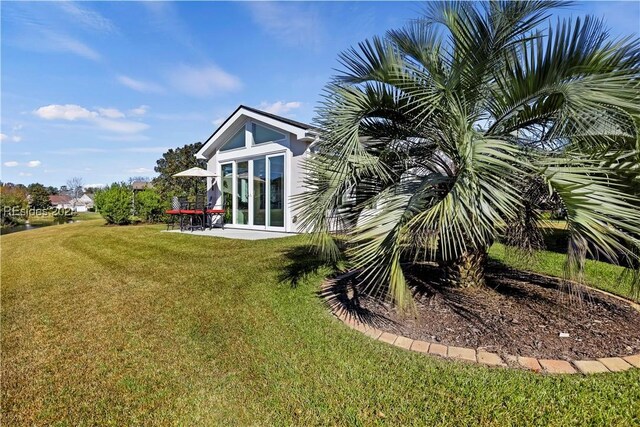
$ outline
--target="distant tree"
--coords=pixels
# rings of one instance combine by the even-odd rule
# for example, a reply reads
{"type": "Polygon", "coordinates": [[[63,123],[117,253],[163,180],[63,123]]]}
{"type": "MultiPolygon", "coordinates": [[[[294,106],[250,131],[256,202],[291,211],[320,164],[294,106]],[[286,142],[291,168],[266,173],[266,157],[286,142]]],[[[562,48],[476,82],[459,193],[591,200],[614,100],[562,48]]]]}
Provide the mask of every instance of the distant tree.
{"type": "Polygon", "coordinates": [[[36,209],[47,209],[50,205],[49,197],[49,193],[44,185],[38,183],[34,183],[27,186],[28,193],[30,197],[30,207],[36,209]]]}
{"type": "Polygon", "coordinates": [[[0,187],[0,225],[14,225],[19,223],[23,216],[22,212],[27,210],[28,205],[27,192],[25,186],[19,186],[8,183],[0,187]]]}
{"type": "Polygon", "coordinates": [[[70,196],[74,198],[80,198],[83,194],[83,179],[79,177],[73,177],[68,180],[66,184],[70,196]]]}
{"type": "Polygon", "coordinates": [[[205,181],[201,178],[175,178],[171,175],[193,167],[199,167],[206,168],[206,161],[195,159],[195,154],[199,151],[203,144],[200,142],[192,144],[188,144],[178,148],[168,150],[157,162],[157,166],[153,169],[160,175],[153,179],[153,184],[163,198],[178,194],[193,195],[197,188],[198,194],[204,194],[206,187],[205,181]]]}
{"type": "Polygon", "coordinates": [[[47,186],[46,188],[48,195],[55,195],[59,194],[59,189],[56,187],[51,186],[47,186]]]}
{"type": "Polygon", "coordinates": [[[84,193],[87,194],[94,194],[102,188],[100,187],[84,187],[83,190],[84,193]]]}

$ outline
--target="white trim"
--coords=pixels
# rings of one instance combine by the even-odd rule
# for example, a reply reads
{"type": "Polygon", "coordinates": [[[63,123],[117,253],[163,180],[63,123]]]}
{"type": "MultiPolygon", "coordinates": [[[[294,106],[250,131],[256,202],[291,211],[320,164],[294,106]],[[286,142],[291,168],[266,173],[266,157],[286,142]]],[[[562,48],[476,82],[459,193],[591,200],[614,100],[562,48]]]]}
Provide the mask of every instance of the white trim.
{"type": "Polygon", "coordinates": [[[289,211],[288,202],[289,195],[288,190],[289,175],[291,174],[289,169],[287,160],[288,156],[287,152],[283,153],[276,153],[265,156],[266,175],[268,178],[266,188],[266,195],[267,201],[265,204],[266,215],[265,216],[265,229],[268,231],[285,231],[287,227],[289,211]],[[282,187],[283,195],[282,201],[283,219],[283,226],[270,226],[271,212],[270,204],[271,202],[271,168],[269,159],[275,157],[283,157],[283,189],[282,187]]]}
{"type": "Polygon", "coordinates": [[[218,171],[221,178],[219,187],[220,195],[220,206],[224,206],[224,191],[221,186],[224,179],[222,171],[222,166],[232,164],[232,173],[231,222],[227,224],[239,228],[273,231],[286,231],[290,219],[289,198],[289,188],[291,184],[290,158],[291,154],[285,150],[263,155],[242,157],[218,163],[218,171]],[[271,167],[269,159],[276,157],[283,157],[283,172],[284,178],[283,183],[282,193],[283,226],[270,226],[271,206],[271,188],[270,184],[271,176],[271,167]],[[254,225],[254,182],[253,177],[255,160],[265,160],[265,225],[254,225]],[[239,224],[237,221],[238,203],[238,162],[248,162],[248,181],[249,185],[248,202],[248,213],[247,224],[239,224]]]}

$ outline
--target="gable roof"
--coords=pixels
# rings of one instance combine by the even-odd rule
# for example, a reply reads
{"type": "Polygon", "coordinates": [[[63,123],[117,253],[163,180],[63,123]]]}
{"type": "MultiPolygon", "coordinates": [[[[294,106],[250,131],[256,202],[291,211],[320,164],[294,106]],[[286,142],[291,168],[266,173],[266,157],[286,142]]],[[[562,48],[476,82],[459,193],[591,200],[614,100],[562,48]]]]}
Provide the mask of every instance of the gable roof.
{"type": "Polygon", "coordinates": [[[144,190],[148,188],[152,188],[153,186],[151,182],[143,181],[135,181],[131,183],[133,191],[134,190],[144,190]]]}
{"type": "Polygon", "coordinates": [[[64,195],[50,195],[49,198],[50,203],[53,205],[63,204],[67,204],[71,202],[72,198],[70,196],[64,195]]]}
{"type": "Polygon", "coordinates": [[[309,130],[314,130],[315,128],[308,124],[300,122],[281,116],[271,113],[250,107],[242,105],[240,105],[233,114],[242,108],[253,112],[291,125],[302,129],[309,130]]]}
{"type": "Polygon", "coordinates": [[[294,120],[244,105],[240,105],[205,141],[202,147],[195,156],[199,159],[205,158],[204,154],[210,149],[216,137],[230,127],[234,121],[242,115],[258,119],[266,119],[269,121],[275,121],[283,125],[283,130],[296,134],[299,139],[308,139],[310,143],[315,139],[318,129],[308,124],[294,120]]]}

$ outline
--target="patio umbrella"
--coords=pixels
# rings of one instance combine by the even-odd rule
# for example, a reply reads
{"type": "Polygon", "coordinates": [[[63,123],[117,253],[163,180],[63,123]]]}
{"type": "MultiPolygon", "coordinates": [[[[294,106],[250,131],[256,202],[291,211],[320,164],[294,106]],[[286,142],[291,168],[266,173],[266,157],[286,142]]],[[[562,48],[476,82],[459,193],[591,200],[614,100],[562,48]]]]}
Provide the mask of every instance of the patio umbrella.
{"type": "MultiPolygon", "coordinates": [[[[174,177],[182,177],[199,178],[197,177],[204,178],[214,178],[218,176],[215,173],[198,167],[194,167],[184,171],[182,171],[172,175],[174,177]]],[[[195,188],[196,190],[196,198],[197,196],[197,184],[195,188]]]]}
{"type": "Polygon", "coordinates": [[[177,177],[217,177],[217,175],[212,172],[209,171],[198,167],[194,167],[187,170],[177,173],[172,176],[177,177]]]}

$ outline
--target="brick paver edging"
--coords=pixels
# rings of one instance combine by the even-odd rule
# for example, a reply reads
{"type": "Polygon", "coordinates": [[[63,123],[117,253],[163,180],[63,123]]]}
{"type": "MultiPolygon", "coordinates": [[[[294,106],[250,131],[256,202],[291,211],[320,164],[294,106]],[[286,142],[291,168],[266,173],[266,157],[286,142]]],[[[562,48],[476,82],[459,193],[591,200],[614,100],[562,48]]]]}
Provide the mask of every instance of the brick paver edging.
{"type": "MultiPolygon", "coordinates": [[[[329,304],[332,313],[347,326],[360,332],[376,340],[408,350],[440,357],[490,366],[516,368],[551,374],[574,374],[578,373],[587,374],[618,372],[634,368],[640,368],[640,354],[628,356],[600,358],[593,360],[575,360],[539,359],[531,357],[508,355],[502,357],[498,354],[477,349],[446,345],[439,343],[417,340],[383,331],[365,324],[345,311],[337,309],[335,305],[329,304]]],[[[321,290],[324,299],[328,301],[333,294],[328,292],[333,284],[351,273],[347,273],[334,279],[327,279],[323,284],[321,290]]],[[[590,288],[596,291],[628,302],[636,310],[640,311],[640,306],[620,297],[598,289],[590,288]]]]}

